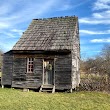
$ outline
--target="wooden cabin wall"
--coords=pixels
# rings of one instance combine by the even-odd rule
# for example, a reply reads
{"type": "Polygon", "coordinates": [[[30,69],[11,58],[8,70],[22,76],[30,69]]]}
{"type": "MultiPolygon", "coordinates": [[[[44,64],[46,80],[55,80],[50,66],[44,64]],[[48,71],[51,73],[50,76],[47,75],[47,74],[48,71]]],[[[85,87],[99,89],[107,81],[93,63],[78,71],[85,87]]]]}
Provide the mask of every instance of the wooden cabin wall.
{"type": "MultiPolygon", "coordinates": [[[[27,73],[27,58],[30,57],[30,56],[20,56],[18,54],[16,58],[16,55],[14,59],[13,72],[13,76],[12,87],[27,88],[39,88],[41,86],[42,82],[42,77],[43,67],[43,63],[41,58],[34,58],[34,69],[33,73],[27,73]]],[[[31,56],[32,57],[32,54],[31,56]]]]}
{"type": "Polygon", "coordinates": [[[67,55],[57,56],[57,58],[55,62],[55,88],[58,89],[71,89],[72,85],[71,78],[71,64],[72,66],[71,54],[67,55]]]}
{"type": "MultiPolygon", "coordinates": [[[[21,56],[23,55],[19,56],[18,54],[16,57],[15,55],[14,62],[13,76],[12,87],[29,88],[39,88],[42,84],[43,67],[43,58],[47,58],[46,57],[45,55],[40,58],[39,59],[39,55],[37,58],[37,55],[35,56],[30,55],[32,56],[30,57],[34,57],[34,72],[32,73],[28,73],[26,72],[27,66],[27,58],[31,56],[29,55],[30,56],[26,55],[21,56]]],[[[71,54],[67,55],[56,55],[55,58],[56,58],[55,63],[55,70],[54,68],[55,74],[55,88],[58,89],[70,89],[72,87],[71,76],[71,64],[72,66],[71,54]]]]}
{"type": "MultiPolygon", "coordinates": [[[[3,66],[3,72],[2,81],[2,85],[11,85],[12,83],[12,87],[27,88],[38,88],[42,85],[42,81],[43,65],[43,56],[40,58],[33,56],[35,58],[34,61],[34,72],[32,73],[27,73],[27,57],[31,57],[26,55],[24,56],[15,56],[14,54],[14,58],[12,55],[4,55],[3,66]]],[[[74,53],[67,55],[55,55],[55,69],[54,67],[55,75],[55,85],[56,89],[71,89],[71,87],[75,87],[79,84],[78,79],[79,81],[79,69],[77,65],[79,65],[79,63],[76,55],[74,51],[71,51],[74,53]],[[72,76],[71,78],[71,74],[72,72],[72,76]],[[71,58],[72,56],[72,60],[71,58]]],[[[77,52],[77,49],[76,50],[77,52]]]]}
{"type": "Polygon", "coordinates": [[[27,88],[39,88],[42,84],[43,68],[43,59],[41,58],[34,58],[34,72],[32,73],[27,73],[26,78],[27,88]]]}
{"type": "Polygon", "coordinates": [[[4,85],[10,85],[10,87],[12,83],[12,79],[13,67],[13,55],[11,53],[7,53],[3,55],[3,62],[2,75],[1,84],[4,85]]]}
{"type": "Polygon", "coordinates": [[[72,54],[72,87],[73,89],[77,87],[78,85],[79,87],[80,81],[80,70],[79,72],[80,64],[80,47],[79,34],[78,24],[76,24],[75,31],[75,36],[73,36],[72,41],[73,41],[72,46],[72,52],[71,50],[72,54]]]}
{"type": "Polygon", "coordinates": [[[26,67],[27,69],[26,64],[26,58],[15,58],[14,56],[13,70],[13,74],[12,87],[16,87],[25,88],[26,86],[26,67]]]}

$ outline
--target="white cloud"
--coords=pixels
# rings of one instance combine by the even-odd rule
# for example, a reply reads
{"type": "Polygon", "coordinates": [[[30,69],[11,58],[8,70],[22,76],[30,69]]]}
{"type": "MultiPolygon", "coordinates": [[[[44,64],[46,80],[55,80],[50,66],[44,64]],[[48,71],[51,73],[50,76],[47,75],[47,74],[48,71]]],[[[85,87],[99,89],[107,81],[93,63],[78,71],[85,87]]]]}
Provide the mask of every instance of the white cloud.
{"type": "Polygon", "coordinates": [[[104,17],[99,13],[93,13],[93,17],[97,19],[102,19],[104,17]]]}
{"type": "MultiPolygon", "coordinates": [[[[21,23],[25,22],[30,21],[34,18],[42,16],[44,13],[48,13],[49,9],[50,11],[52,7],[56,1],[54,0],[48,0],[42,3],[42,0],[37,3],[35,3],[32,1],[23,1],[22,3],[22,0],[19,0],[19,2],[14,2],[13,4],[13,2],[9,0],[10,1],[9,6],[10,6],[9,10],[6,10],[2,12],[2,16],[0,16],[0,26],[1,30],[3,27],[3,29],[8,27],[11,26],[13,27],[14,26],[20,23],[21,23]],[[8,15],[4,15],[7,13],[12,13],[8,15]],[[18,8],[19,10],[16,9],[18,8]]],[[[4,7],[4,10],[5,8],[8,9],[7,3],[4,2],[3,6],[1,7],[4,7]]]]}
{"type": "Polygon", "coordinates": [[[2,36],[6,36],[1,38],[5,39],[8,38],[17,38],[17,37],[22,35],[23,30],[11,29],[13,30],[8,31],[0,30],[0,35],[2,36]]]}
{"type": "Polygon", "coordinates": [[[90,25],[102,24],[106,25],[110,24],[110,10],[106,10],[108,11],[105,11],[97,13],[93,13],[91,17],[85,18],[83,18],[79,19],[79,22],[83,24],[92,24],[90,25]]]}
{"type": "Polygon", "coordinates": [[[94,13],[92,14],[93,18],[100,19],[110,19],[110,10],[105,10],[107,11],[97,12],[99,13],[94,13]]]}
{"type": "Polygon", "coordinates": [[[93,8],[93,10],[99,10],[106,9],[110,9],[110,0],[98,0],[94,3],[93,8]]]}
{"type": "Polygon", "coordinates": [[[15,38],[16,36],[12,33],[6,32],[2,32],[2,35],[3,33],[6,37],[7,35],[7,38],[15,38]]]}
{"type": "Polygon", "coordinates": [[[110,38],[105,38],[107,39],[94,39],[89,42],[96,43],[110,43],[110,38]]]}
{"type": "Polygon", "coordinates": [[[83,18],[79,19],[79,23],[84,24],[89,24],[93,25],[100,24],[110,24],[110,20],[106,20],[100,19],[102,20],[96,19],[95,19],[92,17],[88,18],[83,18]]]}
{"type": "Polygon", "coordinates": [[[8,28],[10,25],[6,23],[0,22],[0,29],[8,28]]]}
{"type": "Polygon", "coordinates": [[[78,31],[82,34],[94,35],[105,34],[110,34],[110,30],[102,31],[96,31],[84,30],[80,30],[78,31]]]}
{"type": "Polygon", "coordinates": [[[10,31],[20,34],[18,35],[23,35],[21,34],[25,31],[23,30],[13,29],[10,31]]]}
{"type": "Polygon", "coordinates": [[[80,23],[85,24],[95,25],[100,24],[109,25],[110,23],[110,0],[98,0],[94,3],[93,7],[93,11],[94,10],[91,16],[83,18],[80,18],[79,21],[80,23]]]}

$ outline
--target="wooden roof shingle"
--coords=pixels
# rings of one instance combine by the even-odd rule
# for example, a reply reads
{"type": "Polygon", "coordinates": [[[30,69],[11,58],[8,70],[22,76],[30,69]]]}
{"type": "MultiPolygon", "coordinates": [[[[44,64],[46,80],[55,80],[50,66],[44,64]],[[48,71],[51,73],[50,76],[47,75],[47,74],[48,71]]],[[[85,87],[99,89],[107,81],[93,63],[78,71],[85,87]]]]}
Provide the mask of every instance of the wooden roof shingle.
{"type": "Polygon", "coordinates": [[[59,17],[44,19],[33,19],[27,30],[25,31],[17,43],[13,46],[12,50],[63,50],[65,49],[70,50],[71,48],[72,39],[74,35],[75,27],[78,21],[78,18],[74,16],[69,17],[65,16],[67,17],[59,17]]]}

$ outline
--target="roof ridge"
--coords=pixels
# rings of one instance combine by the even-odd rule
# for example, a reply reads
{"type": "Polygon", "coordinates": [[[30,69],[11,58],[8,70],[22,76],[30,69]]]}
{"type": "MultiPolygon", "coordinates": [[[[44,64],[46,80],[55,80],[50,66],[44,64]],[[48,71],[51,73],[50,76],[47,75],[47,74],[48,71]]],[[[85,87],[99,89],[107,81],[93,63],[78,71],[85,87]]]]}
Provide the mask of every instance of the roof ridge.
{"type": "Polygon", "coordinates": [[[78,18],[78,17],[74,15],[75,16],[64,16],[54,17],[46,18],[42,18],[32,19],[35,20],[44,20],[53,19],[66,18],[78,18]]]}

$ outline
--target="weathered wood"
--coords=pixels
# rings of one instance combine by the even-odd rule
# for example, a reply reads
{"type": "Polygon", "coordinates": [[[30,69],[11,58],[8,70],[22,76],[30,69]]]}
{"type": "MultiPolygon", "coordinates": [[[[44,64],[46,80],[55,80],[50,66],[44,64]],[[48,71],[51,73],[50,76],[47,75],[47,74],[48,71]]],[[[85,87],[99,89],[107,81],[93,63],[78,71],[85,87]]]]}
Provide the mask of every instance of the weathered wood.
{"type": "Polygon", "coordinates": [[[26,76],[26,80],[27,88],[39,88],[41,86],[42,82],[42,78],[43,66],[43,62],[42,61],[44,60],[35,58],[34,61],[34,72],[32,73],[27,73],[26,76]]]}
{"type": "Polygon", "coordinates": [[[26,84],[26,67],[27,69],[26,62],[26,58],[15,58],[14,56],[13,70],[13,76],[12,87],[16,87],[25,88],[26,84]]]}
{"type": "Polygon", "coordinates": [[[55,88],[59,88],[60,90],[60,87],[63,88],[61,87],[65,88],[65,89],[68,88],[70,89],[72,85],[71,80],[71,66],[72,62],[71,59],[71,55],[69,54],[70,55],[61,56],[57,56],[57,58],[55,62],[55,88]],[[65,86],[65,87],[64,86],[64,85],[68,85],[68,87],[65,86]]]}
{"type": "Polygon", "coordinates": [[[12,80],[13,68],[13,54],[12,56],[11,52],[4,54],[3,57],[3,64],[2,73],[1,84],[4,85],[11,85],[12,84],[12,80]]]}
{"type": "Polygon", "coordinates": [[[73,43],[72,44],[72,48],[71,52],[72,56],[72,76],[71,74],[72,78],[72,87],[73,89],[77,87],[78,85],[79,87],[80,81],[80,74],[79,70],[80,66],[79,67],[80,63],[79,65],[80,59],[80,48],[79,35],[79,30],[78,25],[77,23],[74,33],[75,31],[75,35],[71,38],[73,39],[71,39],[73,43]]]}
{"type": "Polygon", "coordinates": [[[27,59],[25,58],[20,58],[22,57],[19,58],[15,57],[14,59],[13,74],[13,78],[12,87],[16,87],[27,88],[39,88],[42,82],[42,59],[36,59],[35,57],[34,64],[34,72],[32,73],[27,73],[27,59]]]}

